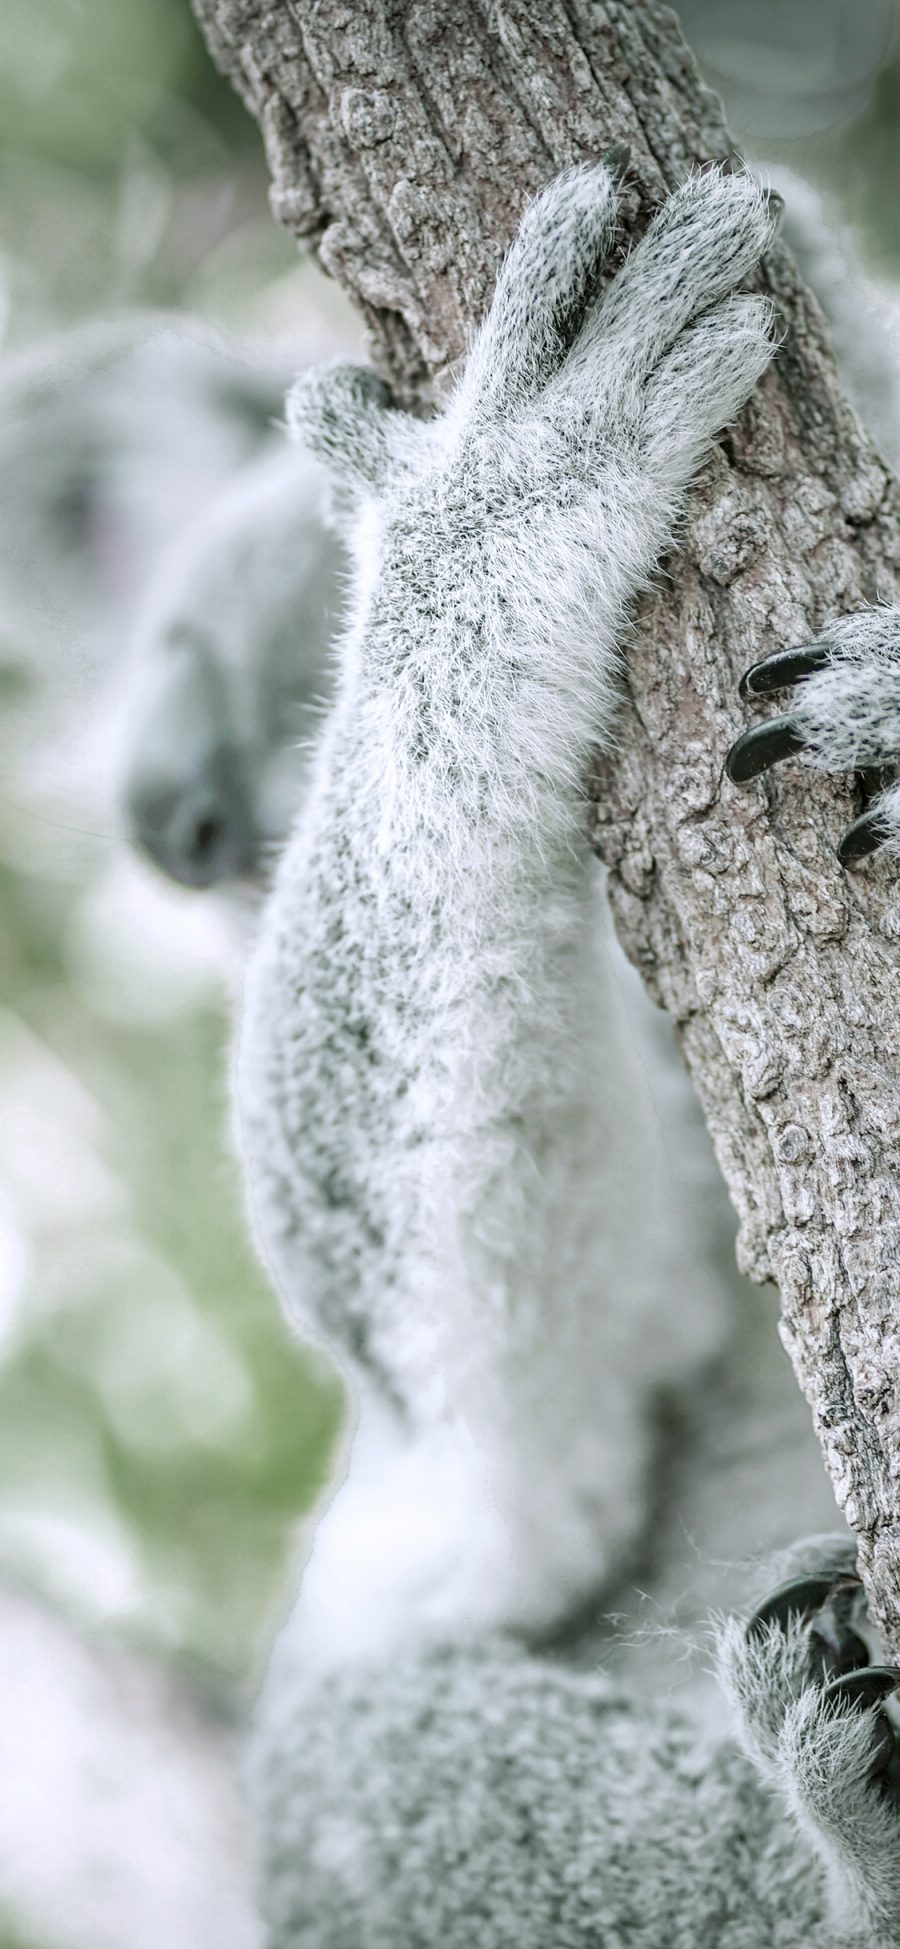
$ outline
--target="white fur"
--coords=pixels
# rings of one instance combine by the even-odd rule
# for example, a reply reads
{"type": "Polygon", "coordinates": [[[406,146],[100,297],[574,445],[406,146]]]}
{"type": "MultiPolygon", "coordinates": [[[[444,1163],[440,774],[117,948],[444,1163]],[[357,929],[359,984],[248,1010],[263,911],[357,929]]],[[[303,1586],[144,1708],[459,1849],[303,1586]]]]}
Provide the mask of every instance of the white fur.
{"type": "MultiPolygon", "coordinates": [[[[552,1949],[809,1949],[895,1949],[900,1939],[900,1816],[895,1795],[873,1775],[879,1738],[876,1711],[826,1699],[807,1625],[797,1618],[759,1633],[731,1619],[719,1635],[719,1671],[736,1727],[707,1739],[668,1705],[648,1707],[595,1671],[573,1672],[551,1658],[535,1658],[507,1638],[455,1632],[443,1642],[425,1640],[324,1667],[299,1661],[289,1636],[276,1650],[260,1722],[253,1778],[262,1835],[262,1880],[269,1949],[552,1949]]],[[[792,1575],[828,1572],[838,1583],[853,1566],[852,1544],[841,1537],[812,1539],[793,1553],[792,1575]]]]}

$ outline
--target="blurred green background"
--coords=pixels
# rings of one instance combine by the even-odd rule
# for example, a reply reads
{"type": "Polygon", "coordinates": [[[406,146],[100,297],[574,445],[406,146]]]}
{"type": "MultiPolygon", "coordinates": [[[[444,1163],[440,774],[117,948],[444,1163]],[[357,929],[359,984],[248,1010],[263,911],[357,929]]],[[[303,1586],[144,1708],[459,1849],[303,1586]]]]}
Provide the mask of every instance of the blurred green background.
{"type": "MultiPolygon", "coordinates": [[[[201,898],[153,887],[149,870],[121,864],[122,844],[99,808],[46,776],[30,791],[26,728],[10,683],[0,730],[0,1436],[0,1565],[69,1608],[231,1681],[251,1669],[294,1545],[297,1521],[325,1476],[340,1405],[334,1380],[288,1336],[247,1241],[238,1176],[227,1141],[227,1009],[215,923],[201,898]]],[[[7,354],[64,325],[150,306],[170,307],[260,338],[344,318],[342,301],[269,219],[258,131],[212,68],[184,0],[5,0],[0,16],[0,303],[7,354]]],[[[895,165],[900,79],[894,0],[741,5],[687,0],[684,21],[750,152],[781,157],[838,192],[881,270],[900,273],[900,212],[895,165]]]]}
{"type": "MultiPolygon", "coordinates": [[[[115,903],[123,847],[100,803],[45,776],[31,791],[22,746],[33,720],[6,696],[0,743],[0,1565],[86,1621],[107,1625],[230,1680],[250,1669],[303,1512],[321,1483],[340,1406],[334,1380],[289,1337],[248,1242],[227,1120],[227,1008],[214,923],[201,900],[153,884],[150,870],[127,863],[129,900],[115,903]]],[[[50,329],[139,307],[174,307],[244,334],[287,331],[312,309],[327,318],[336,298],[269,218],[257,130],[209,62],[185,0],[6,0],[0,15],[0,288],[7,350],[29,346],[50,329]]],[[[66,689],[65,641],[55,679],[66,689]]]]}

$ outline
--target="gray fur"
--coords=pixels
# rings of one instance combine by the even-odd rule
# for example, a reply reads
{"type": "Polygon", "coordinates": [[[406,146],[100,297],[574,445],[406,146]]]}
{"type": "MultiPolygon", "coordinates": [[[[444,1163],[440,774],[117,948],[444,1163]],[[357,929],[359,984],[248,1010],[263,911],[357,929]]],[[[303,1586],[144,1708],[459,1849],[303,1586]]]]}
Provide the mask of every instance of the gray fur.
{"type": "MultiPolygon", "coordinates": [[[[581,824],[580,756],[598,721],[610,721],[628,604],[676,522],[682,490],[712,433],[735,410],[769,355],[764,307],[729,295],[765,238],[765,218],[748,183],[709,177],[680,193],[601,301],[591,296],[615,223],[615,188],[601,171],[576,171],[530,208],[456,397],[437,427],[395,414],[373,375],[353,369],[307,375],[289,401],[289,422],[332,466],[360,565],[356,615],[344,645],[341,688],[252,969],[241,1066],[246,1138],[262,1238],[289,1307],[318,1327],[358,1383],[359,1421],[347,1479],[319,1526],[298,1605],[271,1661],[253,1767],[271,1949],[597,1949],[597,1944],[848,1949],[897,1941],[896,1818],[870,1779],[872,1720],[825,1711],[799,1628],[754,1644],[733,1620],[720,1633],[719,1665],[738,1736],[705,1744],[693,1722],[525,1650],[514,1632],[544,1627],[613,1571],[645,1518],[650,1401],[661,1376],[690,1371],[715,1337],[702,1300],[661,1267],[679,1256],[678,1219],[664,1195],[652,1206],[647,1094],[623,1050],[581,824]],[[604,1022],[591,1047],[584,1031],[593,1010],[604,1022]]],[[[821,760],[857,762],[860,711],[886,732],[854,626],[845,625],[846,666],[863,665],[863,705],[822,707],[821,760]]],[[[809,709],[819,704],[836,668],[805,688],[809,709]]]]}
{"type": "MultiPolygon", "coordinates": [[[[599,1944],[846,1949],[897,1942],[896,1816],[870,1778],[873,1719],[825,1709],[800,1628],[753,1643],[733,1620],[719,1634],[719,1665],[737,1736],[708,1744],[691,1721],[525,1650],[515,1631],[542,1628],[613,1571],[644,1517],[652,1386],[678,1365],[664,1314],[675,1310],[685,1372],[711,1344],[709,1323],[659,1270],[679,1249],[671,1205],[648,1209],[647,1102],[618,1040],[605,943],[582,845],[578,755],[603,709],[610,711],[626,606],[678,515],[680,491],[715,426],[738,402],[718,399],[719,359],[736,320],[748,325],[743,392],[768,352],[764,311],[729,310],[736,258],[758,216],[748,187],[708,179],[673,204],[598,306],[589,296],[614,225],[614,189],[595,172],[577,172],[532,207],[455,400],[437,428],[394,414],[377,380],[353,369],[307,376],[293,392],[288,419],[340,473],[341,508],[359,557],[357,613],[345,644],[340,694],[267,918],[250,988],[242,1064],[251,1165],[266,1246],[290,1308],[317,1325],[358,1383],[359,1420],[348,1477],[318,1529],[298,1606],[276,1649],[265,1690],[253,1761],[271,1949],[578,1949],[599,1944]],[[596,424],[598,399],[625,435],[616,449],[596,424]],[[600,1005],[606,1034],[587,1052],[583,1024],[600,1005]],[[664,476],[675,449],[683,471],[675,488],[664,476]]],[[[861,706],[823,709],[821,762],[857,762],[861,714],[883,740],[890,728],[870,681],[876,645],[845,624],[844,677],[862,672],[861,706]]],[[[830,682],[837,701],[838,663],[804,690],[811,710],[830,682]]]]}

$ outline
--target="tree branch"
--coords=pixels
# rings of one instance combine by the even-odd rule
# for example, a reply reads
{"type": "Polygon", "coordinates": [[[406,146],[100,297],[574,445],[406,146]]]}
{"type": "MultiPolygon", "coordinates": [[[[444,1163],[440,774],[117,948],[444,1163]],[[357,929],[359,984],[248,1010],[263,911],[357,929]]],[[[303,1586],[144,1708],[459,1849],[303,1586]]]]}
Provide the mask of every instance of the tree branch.
{"type": "MultiPolygon", "coordinates": [[[[900,1649],[900,1072],[896,869],[874,862],[852,877],[838,868],[832,847],[858,807],[852,782],[837,785],[794,766],[742,792],[723,779],[723,755],[748,718],[735,687],[740,670],[773,648],[804,641],[836,611],[900,593],[900,500],[837,385],[818,312],[779,245],[764,269],[786,330],[776,367],[699,482],[685,536],[658,593],[643,603],[628,658],[629,688],[617,753],[597,761],[593,826],[623,944],[675,1021],[740,1220],[739,1261],[752,1278],[780,1283],[784,1338],[811,1410],[840,1504],[857,1532],[872,1605],[895,1649],[900,1649]]],[[[402,398],[435,394],[480,316],[526,197],[561,167],[626,140],[633,151],[626,225],[632,232],[691,165],[733,152],[717,103],[701,85],[672,15],[653,0],[500,0],[367,0],[194,0],[212,51],[261,123],[272,174],[273,210],[343,283],[369,323],[375,360],[402,398]]]]}

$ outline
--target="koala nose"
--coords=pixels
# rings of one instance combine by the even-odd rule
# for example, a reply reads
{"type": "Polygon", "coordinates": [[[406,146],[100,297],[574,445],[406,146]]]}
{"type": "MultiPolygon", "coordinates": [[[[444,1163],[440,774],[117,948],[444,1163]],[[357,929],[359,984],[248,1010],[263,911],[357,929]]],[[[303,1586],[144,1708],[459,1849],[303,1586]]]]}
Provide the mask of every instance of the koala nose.
{"type": "Polygon", "coordinates": [[[208,766],[203,774],[180,786],[167,782],[144,782],[127,793],[126,806],[129,826],[134,840],[172,880],[193,888],[207,888],[251,874],[258,865],[259,843],[248,801],[235,772],[222,762],[208,766]]]}

